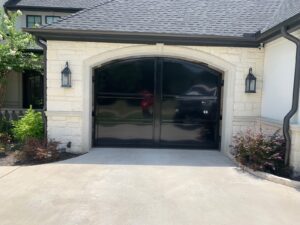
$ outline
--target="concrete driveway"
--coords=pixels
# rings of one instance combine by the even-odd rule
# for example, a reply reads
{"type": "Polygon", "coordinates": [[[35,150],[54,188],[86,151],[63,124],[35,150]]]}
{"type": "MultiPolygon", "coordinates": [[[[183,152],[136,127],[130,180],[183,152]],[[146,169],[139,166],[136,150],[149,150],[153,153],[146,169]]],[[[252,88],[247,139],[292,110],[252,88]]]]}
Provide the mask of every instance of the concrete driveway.
{"type": "Polygon", "coordinates": [[[0,167],[0,225],[7,225],[278,225],[295,225],[300,224],[300,191],[294,189],[257,178],[242,172],[233,165],[231,161],[218,152],[208,151],[129,149],[97,149],[83,156],[58,163],[37,166],[21,167],[0,167]]]}

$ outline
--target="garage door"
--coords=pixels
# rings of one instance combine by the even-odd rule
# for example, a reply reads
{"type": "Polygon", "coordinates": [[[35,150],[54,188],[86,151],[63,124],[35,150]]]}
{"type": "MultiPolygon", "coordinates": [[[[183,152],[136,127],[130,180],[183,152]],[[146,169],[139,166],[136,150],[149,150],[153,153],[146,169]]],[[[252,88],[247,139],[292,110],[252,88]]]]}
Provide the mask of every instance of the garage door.
{"type": "Polygon", "coordinates": [[[114,61],[94,70],[94,83],[93,142],[94,146],[124,146],[145,147],[149,146],[168,147],[181,147],[203,149],[219,147],[220,100],[221,82],[221,73],[214,70],[205,65],[177,59],[157,57],[153,58],[138,58],[114,61]]]}

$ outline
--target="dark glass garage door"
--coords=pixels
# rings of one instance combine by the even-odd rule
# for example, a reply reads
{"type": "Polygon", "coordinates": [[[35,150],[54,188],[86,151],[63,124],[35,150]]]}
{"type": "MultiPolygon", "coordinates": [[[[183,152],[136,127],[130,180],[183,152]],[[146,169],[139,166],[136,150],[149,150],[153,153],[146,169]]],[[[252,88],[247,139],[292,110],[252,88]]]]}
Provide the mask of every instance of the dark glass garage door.
{"type": "Polygon", "coordinates": [[[152,58],[129,59],[112,62],[96,69],[94,75],[94,117],[93,140],[94,146],[166,146],[196,148],[218,148],[219,144],[220,95],[221,79],[221,74],[203,64],[199,64],[177,59],[156,57],[152,58]]]}

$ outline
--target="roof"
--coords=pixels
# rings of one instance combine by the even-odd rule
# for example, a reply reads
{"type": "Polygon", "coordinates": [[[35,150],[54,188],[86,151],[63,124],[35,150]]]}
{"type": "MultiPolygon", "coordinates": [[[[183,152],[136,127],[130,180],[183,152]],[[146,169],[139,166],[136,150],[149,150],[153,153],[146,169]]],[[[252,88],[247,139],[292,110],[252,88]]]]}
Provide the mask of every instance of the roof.
{"type": "Polygon", "coordinates": [[[276,12],[275,12],[273,17],[269,24],[262,30],[265,31],[277,25],[294,16],[300,13],[300,0],[283,0],[276,12]]]}
{"type": "Polygon", "coordinates": [[[60,22],[46,27],[50,29],[71,29],[126,32],[140,32],[163,33],[182,34],[205,35],[232,36],[242,37],[246,33],[255,33],[266,26],[280,5],[282,0],[187,0],[110,0],[105,4],[101,4],[97,6],[81,12],[67,18],[60,22]]]}
{"type": "MultiPolygon", "coordinates": [[[[98,34],[109,33],[111,36],[115,34],[129,34],[133,35],[171,36],[183,37],[188,36],[205,38],[214,37],[222,38],[249,39],[257,38],[260,32],[265,32],[271,30],[279,24],[295,16],[299,16],[300,10],[300,0],[193,0],[98,0],[100,1],[93,0],[92,6],[66,17],[55,23],[36,29],[36,31],[52,33],[73,32],[73,33],[80,32],[83,37],[84,32],[98,34]],[[97,5],[93,5],[96,1],[97,5]]],[[[69,0],[69,2],[82,2],[79,0],[69,0]]],[[[18,0],[21,2],[33,1],[35,0],[18,0]]],[[[83,1],[88,5],[91,1],[83,1]]],[[[68,4],[64,0],[61,4],[68,4]]],[[[58,0],[52,0],[51,3],[56,2],[58,0]]]]}
{"type": "Polygon", "coordinates": [[[99,4],[99,2],[106,1],[104,0],[8,0],[5,4],[5,8],[10,9],[25,9],[32,10],[36,9],[40,10],[44,9],[51,10],[51,9],[56,10],[60,10],[58,9],[74,12],[99,4]]]}

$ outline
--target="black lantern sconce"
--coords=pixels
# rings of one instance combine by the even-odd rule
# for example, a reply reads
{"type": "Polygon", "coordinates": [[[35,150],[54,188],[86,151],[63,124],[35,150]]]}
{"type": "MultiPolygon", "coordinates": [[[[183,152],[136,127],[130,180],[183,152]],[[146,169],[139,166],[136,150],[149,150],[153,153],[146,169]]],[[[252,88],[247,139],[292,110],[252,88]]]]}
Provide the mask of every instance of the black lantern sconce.
{"type": "Polygon", "coordinates": [[[249,73],[246,78],[245,85],[245,93],[256,93],[256,78],[253,74],[252,72],[252,68],[250,68],[249,71],[249,73]]]}
{"type": "Polygon", "coordinates": [[[62,70],[61,75],[61,86],[64,87],[69,87],[67,88],[71,87],[71,70],[70,70],[68,62],[66,62],[65,68],[62,70]]]}

